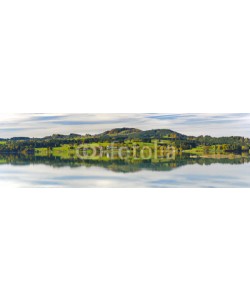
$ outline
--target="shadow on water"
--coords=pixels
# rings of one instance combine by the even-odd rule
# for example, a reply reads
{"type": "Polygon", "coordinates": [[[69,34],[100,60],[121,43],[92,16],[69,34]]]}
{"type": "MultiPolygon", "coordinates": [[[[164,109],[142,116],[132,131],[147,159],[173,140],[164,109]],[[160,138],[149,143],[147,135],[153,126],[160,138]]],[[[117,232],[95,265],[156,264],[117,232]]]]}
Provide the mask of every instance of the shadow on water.
{"type": "Polygon", "coordinates": [[[202,165],[223,164],[238,165],[248,163],[250,162],[250,155],[220,155],[192,156],[188,154],[177,155],[172,158],[161,158],[156,160],[150,159],[136,159],[132,157],[125,159],[119,159],[115,157],[111,159],[107,157],[102,158],[86,159],[82,160],[74,156],[67,158],[56,156],[17,155],[10,155],[2,154],[0,157],[0,165],[24,166],[31,165],[43,165],[50,166],[54,168],[61,168],[66,167],[75,168],[84,167],[88,168],[93,167],[99,167],[119,173],[134,173],[142,170],[159,171],[169,171],[187,165],[202,165]]]}

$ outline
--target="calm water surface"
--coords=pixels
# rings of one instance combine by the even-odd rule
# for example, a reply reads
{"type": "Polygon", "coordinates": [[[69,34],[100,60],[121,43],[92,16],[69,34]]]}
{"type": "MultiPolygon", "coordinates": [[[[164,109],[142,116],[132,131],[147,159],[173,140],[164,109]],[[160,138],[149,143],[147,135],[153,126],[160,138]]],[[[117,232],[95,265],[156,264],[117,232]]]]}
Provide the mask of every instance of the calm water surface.
{"type": "Polygon", "coordinates": [[[46,157],[40,158],[32,156],[0,156],[0,187],[71,187],[75,188],[98,187],[130,187],[135,188],[142,187],[165,188],[202,187],[230,187],[234,188],[239,187],[250,188],[250,156],[211,157],[202,158],[186,156],[169,160],[149,161],[151,160],[139,161],[109,160],[91,160],[81,161],[73,159],[64,159],[57,157],[46,157]]]}

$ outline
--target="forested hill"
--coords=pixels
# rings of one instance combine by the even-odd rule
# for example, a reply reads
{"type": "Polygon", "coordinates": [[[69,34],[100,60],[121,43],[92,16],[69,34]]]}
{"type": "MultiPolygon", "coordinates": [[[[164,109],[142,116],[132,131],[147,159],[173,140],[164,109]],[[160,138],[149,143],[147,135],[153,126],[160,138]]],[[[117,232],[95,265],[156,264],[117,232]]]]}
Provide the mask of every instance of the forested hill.
{"type": "Polygon", "coordinates": [[[119,141],[126,140],[137,139],[142,141],[149,142],[153,139],[174,138],[183,139],[187,139],[187,136],[171,130],[169,129],[160,129],[148,130],[144,131],[134,128],[117,128],[112,130],[103,132],[103,133],[91,136],[95,139],[100,138],[101,140],[106,139],[114,139],[119,141]]]}
{"type": "Polygon", "coordinates": [[[117,128],[97,134],[92,135],[88,134],[83,135],[72,133],[68,135],[58,134],[54,134],[50,136],[46,136],[42,138],[30,137],[13,137],[8,139],[0,138],[0,141],[18,141],[41,140],[49,140],[84,139],[101,139],[114,140],[118,139],[120,141],[130,139],[137,139],[143,141],[148,141],[154,139],[186,140],[193,140],[199,141],[203,143],[212,143],[216,142],[221,143],[244,142],[250,142],[250,138],[245,138],[241,136],[212,137],[208,135],[195,137],[196,136],[188,136],[172,130],[168,129],[162,129],[142,130],[135,128],[130,128],[125,127],[121,128],[117,128]]]}
{"type": "Polygon", "coordinates": [[[60,147],[64,145],[68,145],[73,148],[80,144],[103,143],[102,147],[109,143],[113,142],[118,143],[124,143],[128,146],[134,143],[145,143],[152,144],[156,139],[161,144],[169,145],[180,151],[192,149],[199,147],[209,147],[214,146],[214,149],[222,149],[230,151],[249,151],[250,145],[250,139],[239,136],[218,137],[204,136],[189,136],[167,129],[162,129],[142,130],[135,128],[130,128],[125,127],[121,128],[117,128],[94,135],[88,134],[83,135],[72,133],[68,135],[59,134],[55,134],[41,138],[19,137],[15,137],[8,139],[0,139],[0,152],[12,152],[29,151],[31,152],[39,148],[45,148],[52,149],[55,147],[60,147]]]}
{"type": "Polygon", "coordinates": [[[34,137],[33,138],[25,137],[13,137],[9,139],[0,139],[0,141],[8,140],[13,141],[18,141],[39,140],[43,140],[68,139],[89,138],[96,139],[98,138],[112,140],[116,139],[120,140],[131,139],[139,139],[144,140],[162,138],[171,138],[186,139],[189,137],[187,136],[169,129],[158,129],[146,130],[144,131],[139,129],[133,128],[128,128],[125,127],[121,128],[117,128],[97,134],[92,135],[90,134],[81,135],[72,133],[68,135],[58,134],[54,134],[50,136],[46,136],[42,138],[38,138],[34,137]]]}

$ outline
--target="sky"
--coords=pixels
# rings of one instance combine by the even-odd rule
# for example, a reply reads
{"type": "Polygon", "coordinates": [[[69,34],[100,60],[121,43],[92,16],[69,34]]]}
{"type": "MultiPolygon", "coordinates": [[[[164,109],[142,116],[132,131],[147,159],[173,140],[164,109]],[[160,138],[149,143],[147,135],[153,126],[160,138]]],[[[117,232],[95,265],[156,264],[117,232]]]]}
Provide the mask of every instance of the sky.
{"type": "Polygon", "coordinates": [[[40,113],[18,114],[0,114],[0,138],[7,138],[19,136],[32,137],[42,137],[54,134],[66,134],[75,133],[83,135],[87,133],[92,134],[98,133],[115,128],[124,127],[128,127],[137,128],[142,130],[155,129],[170,129],[188,135],[194,135],[229,136],[233,135],[250,137],[250,113],[229,113],[225,114],[211,113],[188,113],[180,114],[158,113],[134,113],[130,114],[126,113],[99,114],[95,113],[81,114],[72,114],[62,113],[58,114],[48,113],[40,113]]]}

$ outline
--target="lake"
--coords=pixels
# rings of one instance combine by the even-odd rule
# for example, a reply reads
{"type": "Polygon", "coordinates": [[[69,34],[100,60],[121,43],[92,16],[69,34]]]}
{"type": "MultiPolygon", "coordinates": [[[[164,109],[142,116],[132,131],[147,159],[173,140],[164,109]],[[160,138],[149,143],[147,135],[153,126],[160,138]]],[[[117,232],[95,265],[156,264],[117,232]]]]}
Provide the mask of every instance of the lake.
{"type": "Polygon", "coordinates": [[[152,188],[250,188],[250,157],[247,155],[243,156],[239,155],[197,157],[188,155],[178,156],[173,159],[160,159],[156,161],[150,160],[135,160],[103,159],[81,160],[73,158],[49,157],[2,155],[0,157],[0,187],[23,187],[27,188],[34,187],[59,188],[152,188]]]}

